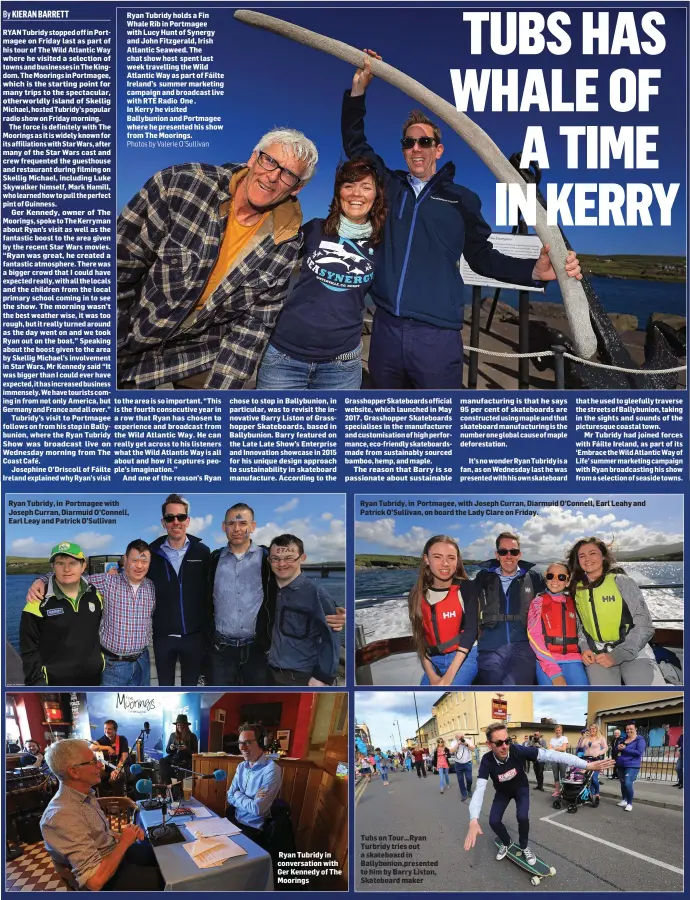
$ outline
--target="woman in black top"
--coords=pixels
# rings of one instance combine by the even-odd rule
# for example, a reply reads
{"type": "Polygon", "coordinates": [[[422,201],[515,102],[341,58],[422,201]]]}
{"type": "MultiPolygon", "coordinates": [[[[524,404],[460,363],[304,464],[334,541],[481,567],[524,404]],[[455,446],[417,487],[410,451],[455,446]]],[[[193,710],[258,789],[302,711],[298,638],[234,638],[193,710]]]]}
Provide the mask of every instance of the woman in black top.
{"type": "Polygon", "coordinates": [[[361,384],[361,335],[366,296],[373,280],[377,256],[376,249],[381,241],[386,214],[385,192],[372,161],[354,158],[337,169],[333,198],[327,219],[313,219],[303,227],[304,244],[301,271],[280,315],[258,372],[256,388],[274,390],[297,389],[358,389],[361,384]]]}
{"type": "MultiPolygon", "coordinates": [[[[192,770],[192,756],[198,753],[198,737],[190,730],[188,719],[185,714],[179,714],[175,723],[175,732],[171,734],[166,746],[167,756],[161,759],[160,764],[161,780],[168,785],[172,779],[172,770],[176,767],[188,770],[192,770]]],[[[185,776],[184,771],[175,776],[182,780],[185,776]]]]}

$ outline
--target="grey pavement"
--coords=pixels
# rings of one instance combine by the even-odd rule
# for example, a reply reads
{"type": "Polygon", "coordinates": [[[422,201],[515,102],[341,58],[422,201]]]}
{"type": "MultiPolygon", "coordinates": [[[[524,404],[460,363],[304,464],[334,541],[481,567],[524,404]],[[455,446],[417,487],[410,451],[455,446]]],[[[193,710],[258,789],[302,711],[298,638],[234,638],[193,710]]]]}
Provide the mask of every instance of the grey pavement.
{"type": "MultiPolygon", "coordinates": [[[[677,809],[636,802],[628,814],[613,801],[619,796],[603,797],[599,808],[580,807],[576,815],[554,810],[547,781],[545,793],[530,790],[530,845],[539,857],[557,870],[556,875],[545,879],[533,888],[528,875],[508,859],[495,861],[494,835],[487,822],[494,791],[489,783],[479,821],[483,831],[474,849],[466,853],[463,847],[469,821],[469,803],[462,803],[456,779],[452,775],[450,787],[441,796],[438,777],[429,773],[425,781],[414,774],[392,773],[388,789],[376,777],[361,793],[355,812],[356,887],[363,891],[632,891],[681,891],[683,886],[683,814],[677,809]],[[389,834],[404,838],[401,842],[388,839],[389,834]],[[371,856],[383,852],[391,856],[371,856]]],[[[515,807],[511,802],[503,819],[513,839],[517,838],[515,807]]],[[[666,786],[646,786],[653,790],[682,795],[682,791],[666,786]]]]}

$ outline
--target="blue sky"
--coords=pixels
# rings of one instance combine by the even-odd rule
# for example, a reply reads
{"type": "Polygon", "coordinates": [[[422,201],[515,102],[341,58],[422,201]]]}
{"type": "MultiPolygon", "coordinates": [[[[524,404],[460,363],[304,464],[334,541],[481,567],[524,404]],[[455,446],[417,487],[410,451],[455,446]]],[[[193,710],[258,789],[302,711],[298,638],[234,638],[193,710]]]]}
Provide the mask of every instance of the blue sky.
{"type": "MultiPolygon", "coordinates": [[[[358,723],[366,723],[369,727],[374,745],[386,749],[400,749],[398,726],[394,723],[399,722],[403,743],[407,737],[414,737],[417,726],[413,693],[409,691],[377,691],[373,692],[355,692],[355,714],[358,723]]],[[[542,717],[556,718],[569,724],[584,722],[587,706],[588,692],[580,691],[574,692],[533,691],[534,721],[540,721],[542,717]]],[[[417,691],[415,694],[420,725],[432,716],[432,706],[442,695],[442,691],[417,691]]],[[[506,696],[510,704],[510,691],[506,696]]]]}
{"type": "MultiPolygon", "coordinates": [[[[114,554],[123,552],[130,540],[139,537],[149,541],[164,533],[160,523],[162,502],[167,494],[150,493],[117,495],[98,494],[61,495],[57,494],[5,495],[6,525],[6,555],[41,557],[48,555],[52,547],[60,541],[69,540],[80,544],[87,554],[114,554]],[[33,515],[27,508],[10,507],[10,501],[28,501],[119,501],[119,510],[127,510],[128,515],[110,516],[116,524],[96,524],[93,519],[75,524],[44,524],[34,525],[9,524],[10,515],[33,515]]],[[[257,529],[253,537],[259,543],[266,543],[281,533],[293,533],[304,540],[308,561],[342,561],[345,557],[344,496],[335,494],[191,494],[184,494],[190,505],[190,533],[201,537],[212,549],[227,543],[221,527],[225,510],[239,501],[246,503],[254,509],[257,529]]],[[[77,517],[75,510],[63,507],[70,517],[77,517]]],[[[107,507],[103,516],[97,508],[96,518],[107,518],[107,507]]],[[[82,506],[78,514],[80,519],[87,516],[82,506]]]]}
{"type": "MultiPolygon", "coordinates": [[[[355,10],[351,5],[326,8],[264,7],[266,12],[357,47],[374,47],[387,61],[454,104],[450,69],[542,69],[550,86],[550,70],[563,69],[564,99],[572,99],[575,68],[597,68],[599,112],[476,112],[468,108],[468,114],[487,132],[507,156],[521,150],[527,125],[543,125],[551,167],[543,172],[543,182],[682,183],[670,227],[568,227],[566,236],[580,252],[685,254],[685,11],[664,9],[666,48],[660,55],[580,55],[581,4],[564,3],[554,8],[570,13],[573,47],[566,55],[496,55],[486,46],[480,56],[470,54],[469,24],[462,20],[462,11],[474,8],[468,1],[459,8],[408,8],[355,10]],[[658,125],[658,169],[626,170],[618,160],[607,170],[566,169],[564,140],[557,131],[561,125],[658,125]],[[660,68],[659,96],[653,97],[649,112],[613,112],[608,105],[608,78],[615,68],[660,68]]],[[[334,58],[233,20],[231,7],[203,5],[210,15],[208,27],[216,31],[213,68],[226,76],[225,96],[197,100],[189,113],[222,115],[223,132],[196,132],[193,139],[210,141],[209,148],[126,148],[125,143],[125,77],[119,77],[118,205],[122,206],[156,170],[172,164],[193,161],[216,163],[247,160],[259,136],[278,124],[301,128],[316,144],[322,156],[316,176],[301,194],[306,219],[324,215],[331,197],[334,171],[342,156],[340,140],[340,105],[343,90],[351,85],[352,67],[334,58]]],[[[399,127],[415,103],[395,88],[379,80],[369,87],[367,137],[390,167],[402,167],[399,127]]],[[[487,221],[494,223],[495,178],[461,139],[445,127],[443,160],[456,162],[456,180],[479,193],[487,221]]],[[[118,65],[123,73],[125,42],[121,39],[118,65]]],[[[642,4],[636,11],[637,23],[648,8],[642,4]]],[[[120,9],[120,35],[124,34],[124,10],[120,9]]],[[[491,4],[492,11],[501,11],[501,3],[491,4]]]]}
{"type": "Polygon", "coordinates": [[[419,555],[428,539],[437,534],[448,534],[457,540],[465,558],[485,559],[493,556],[495,536],[505,530],[515,531],[520,535],[524,557],[532,561],[548,561],[559,558],[575,541],[584,536],[597,535],[607,542],[614,541],[614,551],[633,551],[644,547],[681,541],[683,533],[682,497],[678,495],[602,494],[580,495],[553,493],[549,494],[483,495],[377,495],[357,496],[355,504],[355,547],[357,553],[408,554],[419,555]],[[483,515],[440,515],[429,503],[434,501],[446,503],[472,501],[472,507],[458,506],[459,510],[483,515]],[[645,502],[643,507],[596,505],[597,501],[601,504],[631,502],[645,502]],[[546,507],[527,507],[528,502],[548,502],[546,507]],[[594,505],[580,506],[587,500],[594,505]]]}

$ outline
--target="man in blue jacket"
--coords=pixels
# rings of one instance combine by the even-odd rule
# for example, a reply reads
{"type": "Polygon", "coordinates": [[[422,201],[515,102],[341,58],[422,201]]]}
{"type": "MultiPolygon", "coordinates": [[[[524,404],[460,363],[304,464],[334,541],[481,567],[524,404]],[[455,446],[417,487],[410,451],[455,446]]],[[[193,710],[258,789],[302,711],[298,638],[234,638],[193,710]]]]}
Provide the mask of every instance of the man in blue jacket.
{"type": "Polygon", "coordinates": [[[516,535],[504,531],[496,539],[495,560],[486,561],[473,580],[477,591],[479,637],[478,642],[478,666],[481,683],[487,685],[534,685],[536,658],[529,642],[526,629],[529,606],[533,598],[546,588],[542,576],[534,571],[534,564],[522,560],[519,539],[516,535]]]}
{"type": "MultiPolygon", "coordinates": [[[[503,281],[529,286],[557,278],[544,246],[537,260],[516,259],[495,251],[488,239],[492,231],[481,215],[479,197],[467,188],[454,183],[455,167],[451,161],[438,170],[437,165],[444,151],[440,129],[419,110],[413,112],[402,127],[402,148],[407,170],[390,170],[367,142],[364,130],[365,92],[372,78],[370,57],[381,58],[373,51],[366,51],[363,67],[356,69],[351,90],[345,93],[342,111],[342,140],[347,158],[361,157],[372,158],[385,185],[389,209],[379,263],[370,294],[377,307],[369,352],[369,369],[374,388],[385,389],[405,388],[446,389],[462,387],[463,349],[462,337],[464,285],[457,265],[462,254],[475,272],[503,281]]],[[[565,268],[569,276],[582,279],[576,253],[569,252],[565,268]]]]}
{"type": "Polygon", "coordinates": [[[199,538],[187,533],[190,524],[189,503],[177,494],[170,494],[163,503],[161,523],[166,531],[166,535],[150,543],[151,559],[148,575],[156,589],[156,605],[152,620],[154,650],[159,686],[175,686],[175,665],[179,657],[181,667],[181,682],[183,686],[196,686],[201,672],[205,649],[205,633],[210,615],[207,603],[207,585],[211,551],[199,538]]]}
{"type": "Polygon", "coordinates": [[[319,686],[332,685],[336,678],[340,654],[341,636],[330,628],[326,617],[335,615],[336,607],[330,595],[301,572],[301,565],[306,559],[302,539],[290,534],[283,534],[273,539],[269,549],[269,561],[277,587],[275,618],[268,660],[274,683],[279,686],[319,686]]]}

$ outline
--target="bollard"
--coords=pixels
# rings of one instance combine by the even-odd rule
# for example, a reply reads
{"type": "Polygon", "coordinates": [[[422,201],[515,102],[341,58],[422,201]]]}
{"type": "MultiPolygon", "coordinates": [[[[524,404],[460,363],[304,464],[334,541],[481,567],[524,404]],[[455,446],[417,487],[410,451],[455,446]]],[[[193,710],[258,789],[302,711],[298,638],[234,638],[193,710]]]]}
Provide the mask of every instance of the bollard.
{"type": "Polygon", "coordinates": [[[553,345],[551,348],[554,353],[554,365],[555,373],[556,389],[560,390],[564,389],[565,374],[564,373],[564,357],[565,347],[561,345],[553,345]]]}
{"type": "MultiPolygon", "coordinates": [[[[481,292],[481,286],[473,286],[472,291],[472,306],[470,336],[470,347],[477,347],[479,342],[480,334],[481,292]]],[[[470,351],[468,374],[468,389],[476,389],[478,372],[479,354],[475,352],[470,351]]]]}

